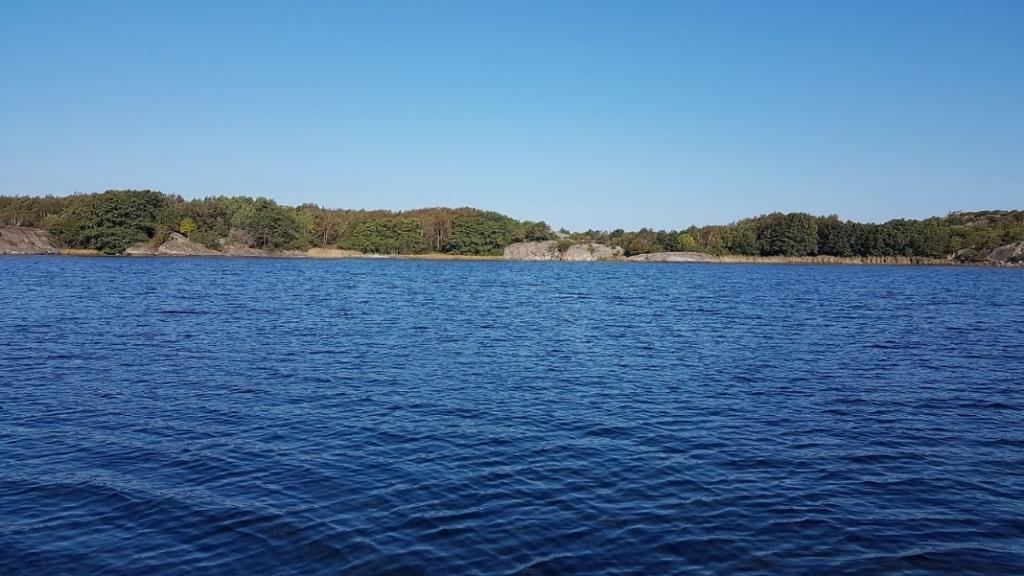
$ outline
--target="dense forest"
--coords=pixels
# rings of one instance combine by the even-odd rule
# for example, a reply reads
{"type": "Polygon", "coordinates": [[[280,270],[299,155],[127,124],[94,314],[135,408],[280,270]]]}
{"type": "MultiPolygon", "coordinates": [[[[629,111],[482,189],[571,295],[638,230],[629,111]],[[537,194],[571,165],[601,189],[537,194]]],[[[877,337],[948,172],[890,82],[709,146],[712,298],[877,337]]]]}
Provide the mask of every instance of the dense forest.
{"type": "Polygon", "coordinates": [[[543,222],[519,221],[497,213],[470,208],[428,208],[405,211],[326,209],[310,203],[290,208],[265,198],[213,197],[191,200],[147,190],[114,190],[101,193],[56,197],[0,196],[0,225],[44,228],[68,246],[119,254],[134,243],[150,240],[157,244],[174,231],[216,250],[230,242],[264,250],[304,250],[314,247],[332,247],[382,254],[416,254],[432,252],[472,255],[499,255],[506,245],[520,241],[557,240],[562,243],[596,242],[623,247],[627,255],[666,251],[696,251],[719,255],[804,256],[908,256],[939,257],[953,255],[962,260],[982,259],[989,249],[1024,239],[1024,211],[959,212],[923,220],[896,219],[883,223],[861,223],[802,213],[772,213],[727,224],[669,230],[554,232],[543,222]]]}
{"type": "Polygon", "coordinates": [[[216,250],[229,242],[266,250],[304,250],[314,247],[336,247],[370,253],[393,254],[415,254],[433,252],[473,255],[499,255],[505,246],[514,242],[551,239],[551,229],[543,222],[518,221],[500,214],[471,208],[427,208],[400,212],[326,209],[310,204],[294,207],[282,206],[267,198],[233,197],[212,197],[187,201],[180,197],[147,190],[111,191],[98,194],[85,194],[62,197],[0,197],[0,225],[42,227],[70,247],[94,249],[113,254],[120,253],[134,243],[149,240],[159,243],[173,231],[216,250]]]}
{"type": "Polygon", "coordinates": [[[815,216],[804,213],[774,213],[741,220],[732,224],[692,227],[677,231],[643,229],[631,232],[622,230],[608,232],[592,230],[568,235],[573,242],[590,241],[622,246],[627,255],[666,251],[697,251],[717,255],[784,256],[808,256],[823,255],[841,257],[907,256],[939,258],[952,255],[963,261],[982,260],[987,252],[994,248],[1024,239],[1024,211],[988,211],[984,212],[956,212],[943,217],[935,217],[922,220],[896,219],[883,223],[862,223],[842,220],[835,216],[815,216]]]}

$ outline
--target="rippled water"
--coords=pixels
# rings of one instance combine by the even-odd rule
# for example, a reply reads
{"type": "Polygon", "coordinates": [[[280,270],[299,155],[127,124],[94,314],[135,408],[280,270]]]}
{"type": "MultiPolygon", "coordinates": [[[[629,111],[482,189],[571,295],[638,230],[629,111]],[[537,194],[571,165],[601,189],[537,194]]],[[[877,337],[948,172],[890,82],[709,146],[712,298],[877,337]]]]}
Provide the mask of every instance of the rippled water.
{"type": "Polygon", "coordinates": [[[735,574],[1024,573],[1024,271],[1006,269],[205,259],[96,259],[3,257],[0,265],[0,574],[139,574],[735,574]]]}

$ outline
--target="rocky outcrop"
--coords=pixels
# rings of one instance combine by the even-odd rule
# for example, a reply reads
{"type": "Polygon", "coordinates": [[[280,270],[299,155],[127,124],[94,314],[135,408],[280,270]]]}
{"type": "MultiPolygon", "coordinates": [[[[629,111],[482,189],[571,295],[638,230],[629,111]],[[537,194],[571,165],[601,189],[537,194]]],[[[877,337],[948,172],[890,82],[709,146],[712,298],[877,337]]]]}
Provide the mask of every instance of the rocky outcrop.
{"type": "Polygon", "coordinates": [[[152,241],[146,241],[142,242],[139,242],[130,246],[125,250],[124,254],[132,256],[156,256],[158,247],[153,246],[152,241]]]}
{"type": "Polygon", "coordinates": [[[59,254],[61,249],[57,241],[48,233],[41,229],[22,227],[0,227],[0,254],[21,255],[54,254],[59,254]]]}
{"type": "Polygon", "coordinates": [[[192,241],[178,233],[171,233],[165,241],[157,247],[153,247],[152,242],[141,242],[131,246],[125,250],[125,254],[136,256],[223,256],[223,253],[209,248],[199,243],[192,241]]]}
{"type": "Polygon", "coordinates": [[[246,257],[285,258],[305,258],[311,256],[307,252],[296,250],[270,251],[251,247],[245,244],[222,240],[221,245],[221,253],[229,256],[246,257]]]}
{"type": "Polygon", "coordinates": [[[641,262],[687,263],[714,262],[719,260],[715,257],[709,254],[694,252],[657,252],[659,253],[638,254],[627,258],[628,261],[641,262]]]}
{"type": "Polygon", "coordinates": [[[221,247],[221,251],[226,254],[231,256],[254,257],[264,257],[269,255],[266,251],[250,247],[244,244],[229,242],[222,242],[221,247]]]}
{"type": "Polygon", "coordinates": [[[553,240],[549,241],[522,242],[512,244],[506,247],[503,252],[503,258],[509,260],[541,261],[546,260],[561,260],[561,255],[557,241],[553,240]]]}
{"type": "Polygon", "coordinates": [[[588,243],[571,245],[562,250],[558,240],[514,243],[506,247],[503,252],[503,258],[507,260],[548,261],[592,261],[621,259],[624,251],[618,247],[612,247],[597,243],[588,243]]]}
{"type": "Polygon", "coordinates": [[[990,251],[986,256],[987,260],[1002,264],[1024,264],[1024,241],[1021,241],[996,248],[990,251]]]}
{"type": "Polygon", "coordinates": [[[597,243],[588,243],[584,244],[575,244],[569,247],[562,255],[561,259],[564,261],[590,261],[613,260],[621,259],[624,253],[623,249],[617,246],[613,247],[597,243]]]}

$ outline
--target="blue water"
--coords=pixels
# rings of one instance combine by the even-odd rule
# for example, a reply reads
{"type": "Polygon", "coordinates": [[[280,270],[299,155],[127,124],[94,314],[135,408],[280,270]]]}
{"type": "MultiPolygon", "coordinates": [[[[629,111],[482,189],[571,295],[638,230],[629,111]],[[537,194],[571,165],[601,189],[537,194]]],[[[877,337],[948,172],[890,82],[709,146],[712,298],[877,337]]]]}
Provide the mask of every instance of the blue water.
{"type": "Polygon", "coordinates": [[[472,262],[2,257],[0,267],[0,568],[2,574],[968,574],[1022,574],[1024,565],[1024,270],[959,268],[589,264],[472,262]]]}

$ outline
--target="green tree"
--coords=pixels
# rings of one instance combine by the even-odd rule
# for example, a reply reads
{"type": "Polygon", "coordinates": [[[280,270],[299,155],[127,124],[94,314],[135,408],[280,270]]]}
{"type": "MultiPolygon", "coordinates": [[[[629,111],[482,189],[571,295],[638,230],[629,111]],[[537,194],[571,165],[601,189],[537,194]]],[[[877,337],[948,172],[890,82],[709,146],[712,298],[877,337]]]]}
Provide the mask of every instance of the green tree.
{"type": "Polygon", "coordinates": [[[485,212],[478,215],[457,217],[453,221],[450,235],[444,247],[444,251],[456,254],[477,255],[500,255],[504,247],[513,242],[515,230],[515,221],[505,216],[492,212],[485,212]]]}
{"type": "Polygon", "coordinates": [[[518,224],[513,241],[543,241],[553,239],[554,235],[548,225],[542,221],[537,222],[525,221],[518,224]]]}
{"type": "Polygon", "coordinates": [[[695,237],[689,233],[679,233],[678,245],[680,250],[690,252],[698,250],[699,246],[695,237]]]}
{"type": "Polygon", "coordinates": [[[756,232],[753,226],[750,222],[745,220],[724,228],[721,233],[721,244],[724,250],[731,254],[750,255],[757,255],[758,251],[757,236],[756,232]]]}
{"type": "Polygon", "coordinates": [[[649,228],[641,228],[638,232],[626,234],[622,246],[626,256],[656,252],[660,250],[657,243],[657,233],[649,228]]]}
{"type": "Polygon", "coordinates": [[[817,222],[813,216],[803,213],[793,213],[787,214],[775,213],[763,218],[760,224],[760,229],[758,235],[758,243],[761,254],[767,256],[779,255],[784,256],[804,256],[816,254],[817,246],[817,222]]]}
{"type": "Polygon", "coordinates": [[[238,208],[232,217],[232,227],[240,229],[248,233],[254,248],[265,249],[280,249],[286,247],[299,236],[299,230],[294,219],[287,208],[282,207],[272,200],[265,198],[258,198],[238,208]]]}
{"type": "Polygon", "coordinates": [[[111,254],[121,253],[131,244],[152,238],[155,231],[155,215],[165,202],[163,194],[147,190],[123,190],[79,197],[58,215],[48,220],[47,226],[50,232],[64,243],[73,247],[94,249],[111,254]]]}
{"type": "Polygon", "coordinates": [[[818,219],[818,246],[817,250],[819,254],[843,257],[855,256],[857,251],[858,233],[856,226],[851,223],[840,221],[836,215],[818,219]]]}
{"type": "Polygon", "coordinates": [[[424,239],[423,229],[419,220],[407,217],[396,217],[388,219],[367,220],[353,223],[344,233],[342,243],[343,247],[368,253],[391,254],[408,254],[425,252],[427,246],[424,239]]]}
{"type": "Polygon", "coordinates": [[[188,237],[195,233],[197,230],[197,226],[194,220],[190,217],[186,217],[181,220],[179,224],[178,231],[182,234],[188,237]]]}

